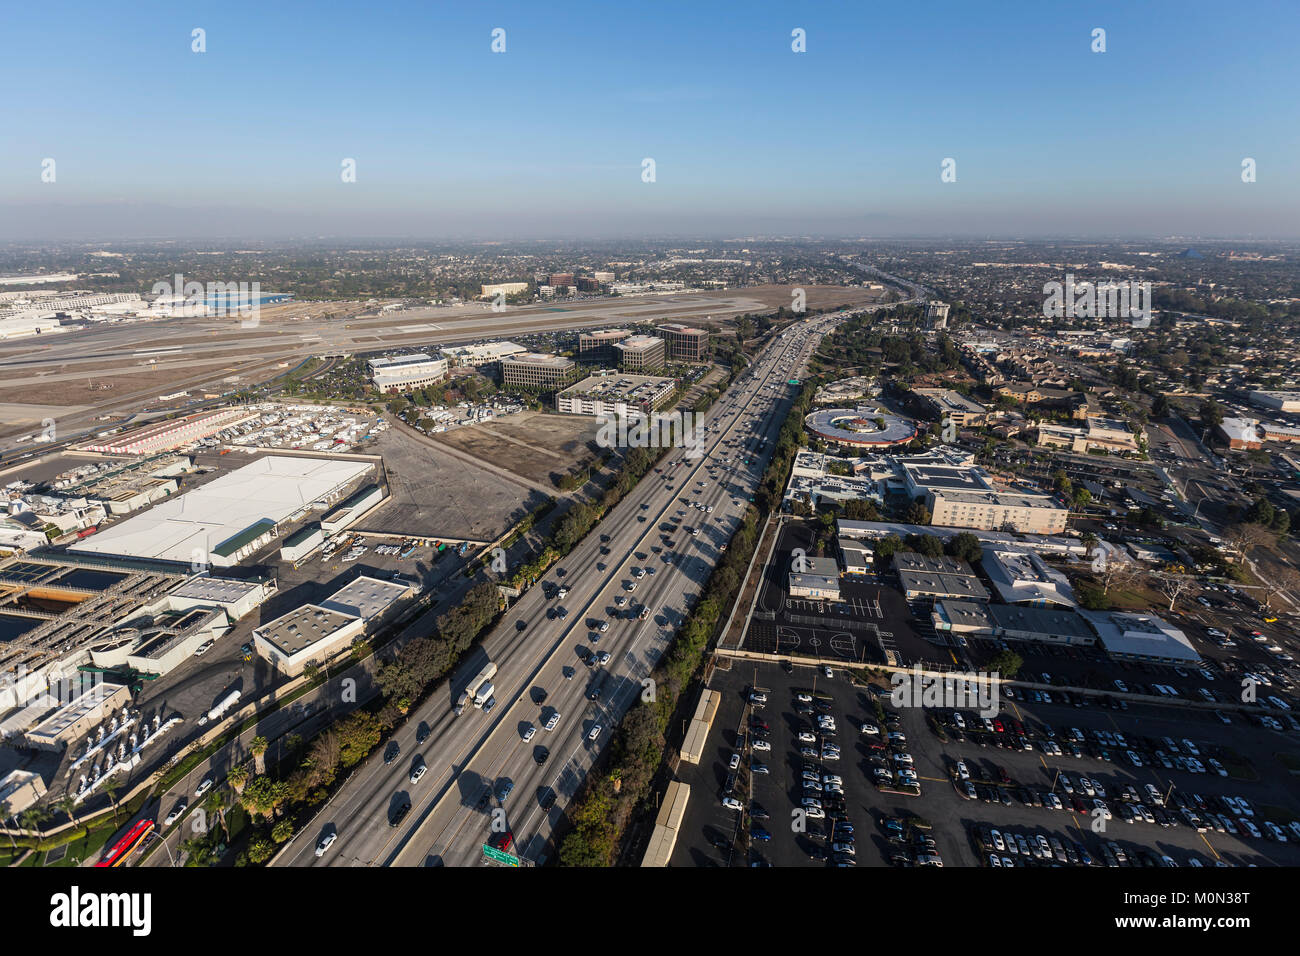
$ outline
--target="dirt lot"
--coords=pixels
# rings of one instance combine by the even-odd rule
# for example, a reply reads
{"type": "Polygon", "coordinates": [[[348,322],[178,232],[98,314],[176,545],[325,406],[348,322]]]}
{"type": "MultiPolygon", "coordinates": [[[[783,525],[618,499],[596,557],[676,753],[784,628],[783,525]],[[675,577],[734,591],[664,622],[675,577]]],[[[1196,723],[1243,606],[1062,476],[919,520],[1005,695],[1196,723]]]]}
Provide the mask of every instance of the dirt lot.
{"type": "Polygon", "coordinates": [[[436,439],[535,482],[555,484],[557,478],[574,467],[592,461],[595,456],[590,447],[595,438],[597,427],[594,418],[532,412],[524,412],[481,425],[464,427],[435,435],[436,439]]]}
{"type": "Polygon", "coordinates": [[[359,524],[359,530],[444,538],[494,539],[540,500],[540,495],[439,452],[433,443],[426,445],[404,429],[396,428],[380,436],[376,447],[366,451],[378,451],[384,458],[392,499],[359,524]]]}

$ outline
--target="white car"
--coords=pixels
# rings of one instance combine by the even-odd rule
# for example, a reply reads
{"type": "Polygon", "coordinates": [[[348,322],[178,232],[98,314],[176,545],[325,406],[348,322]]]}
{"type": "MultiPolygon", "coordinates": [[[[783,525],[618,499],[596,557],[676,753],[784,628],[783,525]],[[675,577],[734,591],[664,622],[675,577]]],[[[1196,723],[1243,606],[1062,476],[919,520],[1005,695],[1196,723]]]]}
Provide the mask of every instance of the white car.
{"type": "Polygon", "coordinates": [[[211,777],[205,777],[200,783],[196,789],[195,794],[195,798],[200,798],[206,794],[211,788],[213,785],[213,781],[211,777]]]}
{"type": "Polygon", "coordinates": [[[744,808],[742,803],[734,797],[727,796],[722,798],[721,804],[725,808],[737,812],[741,812],[744,808]]]}
{"type": "Polygon", "coordinates": [[[970,779],[969,771],[964,761],[958,761],[956,765],[956,770],[959,780],[966,781],[970,779]]]}
{"type": "Polygon", "coordinates": [[[164,826],[170,826],[178,820],[187,808],[187,802],[183,800],[178,802],[170,814],[166,818],[164,822],[164,826]]]}
{"type": "Polygon", "coordinates": [[[549,732],[554,730],[562,716],[558,711],[551,714],[544,726],[544,729],[549,732]]]}
{"type": "Polygon", "coordinates": [[[597,723],[592,727],[587,736],[588,741],[593,741],[598,738],[601,733],[603,728],[601,724],[597,723]]]}
{"type": "Polygon", "coordinates": [[[536,732],[536,728],[532,723],[528,723],[522,737],[522,741],[526,743],[533,739],[536,732]]]}
{"type": "Polygon", "coordinates": [[[330,848],[337,838],[337,833],[331,833],[322,838],[315,848],[315,856],[318,858],[322,857],[326,851],[330,848]]]}
{"type": "Polygon", "coordinates": [[[807,743],[815,743],[817,738],[812,732],[803,731],[798,734],[797,738],[800,742],[807,743]]]}
{"type": "Polygon", "coordinates": [[[752,749],[755,751],[764,752],[768,752],[772,749],[770,743],[766,740],[754,740],[752,744],[752,749]]]}
{"type": "Polygon", "coordinates": [[[426,766],[423,762],[410,773],[409,781],[412,785],[417,784],[427,772],[427,765],[426,766]]]}
{"type": "Polygon", "coordinates": [[[880,731],[876,725],[868,723],[863,723],[860,727],[860,733],[864,735],[873,736],[878,736],[880,731]]]}

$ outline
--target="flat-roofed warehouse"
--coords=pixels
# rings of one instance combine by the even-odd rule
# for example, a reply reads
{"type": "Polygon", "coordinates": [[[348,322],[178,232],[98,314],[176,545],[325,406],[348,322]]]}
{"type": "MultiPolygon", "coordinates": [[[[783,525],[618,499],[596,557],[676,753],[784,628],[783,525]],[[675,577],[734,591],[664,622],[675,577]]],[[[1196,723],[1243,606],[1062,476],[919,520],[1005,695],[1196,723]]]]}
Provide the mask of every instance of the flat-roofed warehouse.
{"type": "Polygon", "coordinates": [[[135,557],[191,564],[196,561],[227,568],[246,558],[279,533],[279,526],[306,513],[317,502],[330,502],[342,496],[353,483],[375,469],[373,462],[306,457],[267,455],[205,485],[171,499],[69,547],[69,552],[135,557]]]}
{"type": "Polygon", "coordinates": [[[105,682],[92,687],[54,712],[48,717],[22,735],[25,743],[32,748],[50,751],[60,751],[104,721],[110,712],[126,705],[131,700],[128,686],[105,682]]]}
{"type": "Polygon", "coordinates": [[[159,422],[83,446],[88,450],[114,454],[152,454],[179,448],[256,417],[258,413],[242,405],[159,422]]]}
{"type": "Polygon", "coordinates": [[[401,602],[414,595],[415,589],[409,581],[386,581],[362,575],[319,603],[303,605],[254,630],[254,645],[259,653],[286,676],[298,676],[309,663],[322,664],[346,650],[358,638],[373,631],[401,602]]]}

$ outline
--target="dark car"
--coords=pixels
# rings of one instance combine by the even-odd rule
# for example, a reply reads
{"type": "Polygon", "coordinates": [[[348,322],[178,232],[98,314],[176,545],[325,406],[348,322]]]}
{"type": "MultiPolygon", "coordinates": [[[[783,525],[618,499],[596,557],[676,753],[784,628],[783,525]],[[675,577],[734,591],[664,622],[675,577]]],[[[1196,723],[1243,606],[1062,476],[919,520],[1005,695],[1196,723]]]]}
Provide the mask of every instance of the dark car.
{"type": "Polygon", "coordinates": [[[503,802],[509,795],[512,791],[514,786],[513,781],[505,779],[499,782],[496,791],[496,796],[499,801],[503,802]]]}
{"type": "Polygon", "coordinates": [[[556,793],[551,787],[538,787],[538,803],[540,808],[544,810],[548,810],[553,807],[556,801],[556,793]]]}
{"type": "Polygon", "coordinates": [[[390,827],[397,827],[409,812],[411,808],[411,804],[408,798],[396,808],[396,809],[390,817],[389,823],[390,827]]]}
{"type": "Polygon", "coordinates": [[[392,764],[400,755],[400,745],[393,741],[387,748],[384,755],[384,764],[392,764]]]}
{"type": "Polygon", "coordinates": [[[549,749],[543,746],[538,746],[534,752],[534,758],[537,764],[541,765],[545,763],[549,757],[549,749]]]}
{"type": "Polygon", "coordinates": [[[422,743],[428,738],[431,732],[431,728],[426,723],[421,723],[417,729],[417,733],[416,737],[417,743],[422,743]]]}

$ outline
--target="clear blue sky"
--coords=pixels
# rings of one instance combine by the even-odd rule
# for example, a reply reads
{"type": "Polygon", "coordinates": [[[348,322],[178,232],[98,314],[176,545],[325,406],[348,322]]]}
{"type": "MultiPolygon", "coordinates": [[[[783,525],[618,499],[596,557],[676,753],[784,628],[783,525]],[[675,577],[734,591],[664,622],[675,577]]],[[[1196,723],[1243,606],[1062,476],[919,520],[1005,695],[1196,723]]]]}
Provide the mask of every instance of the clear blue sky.
{"type": "Polygon", "coordinates": [[[1300,235],[1300,4],[1293,2],[879,2],[763,3],[323,3],[176,2],[20,4],[6,10],[0,138],[0,238],[163,235],[492,237],[791,234],[869,235],[1300,235]],[[1241,183],[1242,158],[1257,159],[1258,182],[1241,183]],[[943,158],[956,159],[957,183],[939,182],[943,158]],[[206,29],[207,53],[189,52],[194,27],[206,29]],[[344,157],[357,161],[357,183],[339,182],[344,157]],[[1090,51],[1092,28],[1107,30],[1107,53],[1090,51]],[[506,54],[489,50],[494,27],[506,29],[506,54]],[[641,182],[642,158],[656,160],[657,183],[641,182]],[[807,53],[791,52],[791,30],[807,31],[807,53]],[[56,160],[57,182],[39,181],[45,157],[56,160]]]}

